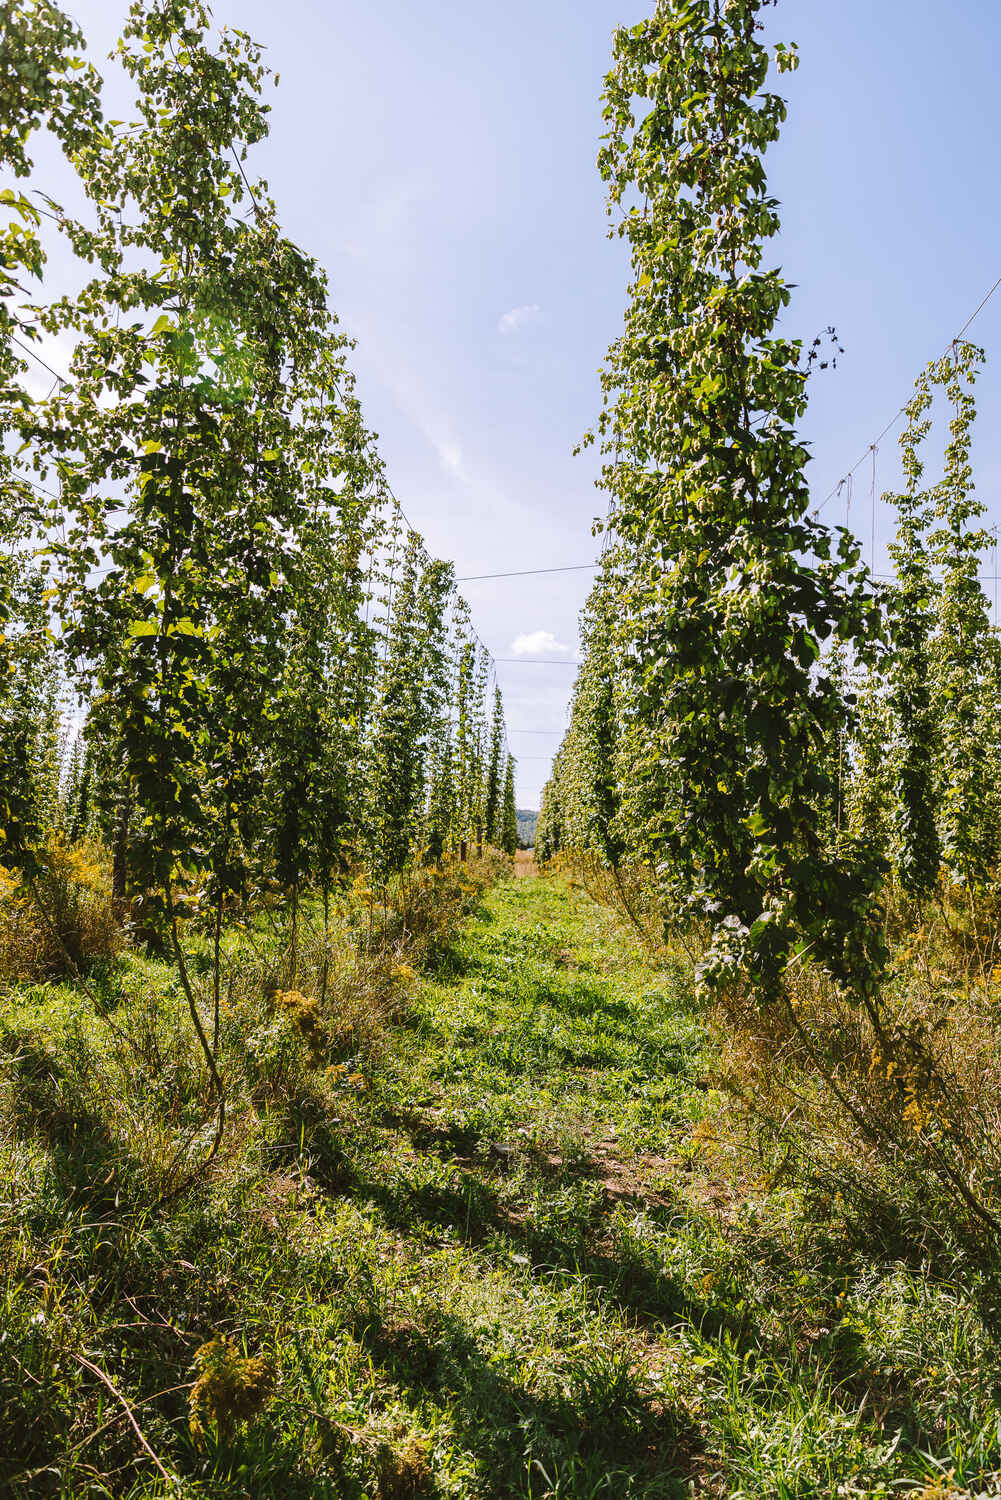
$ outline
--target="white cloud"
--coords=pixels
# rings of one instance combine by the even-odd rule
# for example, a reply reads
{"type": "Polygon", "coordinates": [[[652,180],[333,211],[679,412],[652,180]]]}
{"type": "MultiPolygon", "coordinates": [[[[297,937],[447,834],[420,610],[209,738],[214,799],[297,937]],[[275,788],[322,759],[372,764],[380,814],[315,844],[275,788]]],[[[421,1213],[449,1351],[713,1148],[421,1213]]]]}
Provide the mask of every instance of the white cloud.
{"type": "Polygon", "coordinates": [[[532,656],[546,654],[569,654],[570,648],[556,639],[549,631],[538,630],[530,633],[519,635],[512,644],[514,654],[520,656],[532,656]]]}
{"type": "Polygon", "coordinates": [[[445,441],[436,441],[435,446],[437,451],[439,462],[444,472],[462,481],[466,478],[461,451],[456,443],[445,441]]]}
{"type": "Polygon", "coordinates": [[[513,333],[526,323],[533,319],[540,311],[540,306],[536,304],[526,304],[505,312],[498,321],[497,330],[501,335],[508,335],[513,333]]]}

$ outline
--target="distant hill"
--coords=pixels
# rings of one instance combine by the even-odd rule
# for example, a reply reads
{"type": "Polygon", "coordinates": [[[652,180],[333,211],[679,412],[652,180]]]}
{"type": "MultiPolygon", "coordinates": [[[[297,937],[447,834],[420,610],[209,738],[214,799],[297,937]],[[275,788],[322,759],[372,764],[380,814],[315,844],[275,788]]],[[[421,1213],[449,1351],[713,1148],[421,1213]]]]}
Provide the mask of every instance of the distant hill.
{"type": "Polygon", "coordinates": [[[519,847],[526,848],[534,847],[536,828],[539,815],[537,811],[517,809],[518,841],[519,847]]]}

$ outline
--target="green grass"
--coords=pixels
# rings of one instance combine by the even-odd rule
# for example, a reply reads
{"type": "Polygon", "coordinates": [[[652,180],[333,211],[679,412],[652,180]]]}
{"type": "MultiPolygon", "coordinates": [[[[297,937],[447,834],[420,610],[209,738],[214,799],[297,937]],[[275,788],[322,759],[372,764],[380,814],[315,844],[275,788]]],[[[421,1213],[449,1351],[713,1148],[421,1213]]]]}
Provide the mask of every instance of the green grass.
{"type": "MultiPolygon", "coordinates": [[[[692,1127],[714,1109],[713,1058],[684,968],[657,967],[608,913],[562,882],[526,879],[494,887],[377,1053],[348,1060],[367,1088],[267,1090],[251,1081],[235,1103],[226,1152],[212,1181],[156,1207],[142,1204],[146,1146],[130,1135],[129,1114],[100,1082],[110,1054],[100,1023],[72,990],[47,987],[21,993],[6,1014],[0,1159],[3,1289],[0,1313],[0,1494],[82,1496],[471,1497],[898,1496],[953,1475],[954,1494],[998,1493],[998,1353],[960,1288],[941,1284],[867,1254],[836,1213],[814,1221],[791,1189],[712,1177],[692,1127]],[[271,1363],[275,1377],[257,1417],[196,1441],[187,1424],[194,1351],[215,1336],[271,1363]],[[95,1367],[112,1381],[171,1479],[163,1479],[95,1367]]],[[[168,967],[130,958],[120,965],[118,1014],[156,1001],[181,1035],[183,1016],[168,967]]],[[[233,1060],[277,1046],[263,1018],[252,1032],[235,1016],[225,1041],[233,1060]]],[[[197,1118],[189,1049],[179,1045],[165,1057],[166,1076],[197,1118]]],[[[145,1129],[172,1110],[169,1088],[142,1118],[145,1129]]]]}

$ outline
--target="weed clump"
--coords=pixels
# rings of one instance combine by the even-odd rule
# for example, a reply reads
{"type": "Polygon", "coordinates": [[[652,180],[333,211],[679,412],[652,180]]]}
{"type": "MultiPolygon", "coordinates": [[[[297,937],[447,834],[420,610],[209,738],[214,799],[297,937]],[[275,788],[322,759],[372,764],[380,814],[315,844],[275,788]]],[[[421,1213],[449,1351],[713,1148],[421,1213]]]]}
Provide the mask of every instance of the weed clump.
{"type": "Polygon", "coordinates": [[[433,1482],[433,1474],[426,1445],[416,1434],[410,1433],[403,1437],[379,1443],[375,1459],[379,1500],[415,1500],[430,1493],[433,1482]]]}
{"type": "Polygon", "coordinates": [[[746,1122],[760,1147],[764,1142],[792,1170],[854,1207],[890,1253],[935,1245],[950,1258],[958,1254],[984,1264],[986,1249],[1001,1243],[1001,1153],[997,1128],[1001,1113],[1001,1075],[997,1063],[997,1026],[990,983],[937,966],[925,951],[919,967],[908,949],[875,1005],[856,1004],[818,972],[808,969],[796,976],[779,1002],[763,1009],[752,994],[730,993],[717,1008],[717,1030],[721,1052],[720,1083],[734,1106],[734,1123],[746,1122]]]}
{"type": "Polygon", "coordinates": [[[284,1014],[304,1037],[315,1058],[321,1056],[329,1045],[330,1038],[324,1025],[316,997],[304,995],[300,990],[279,991],[274,992],[273,1002],[278,1012],[284,1014]]]}
{"type": "Polygon", "coordinates": [[[232,1340],[218,1337],[201,1346],[195,1353],[193,1362],[198,1374],[189,1394],[189,1428],[196,1443],[202,1443],[211,1428],[223,1439],[228,1438],[239,1424],[250,1421],[260,1413],[273,1390],[275,1375],[273,1364],[264,1358],[242,1356],[232,1340]]]}
{"type": "Polygon", "coordinates": [[[365,886],[355,886],[357,938],[362,951],[395,949],[401,960],[418,967],[441,955],[453,940],[461,924],[487,888],[512,872],[509,858],[487,849],[481,857],[440,865],[417,865],[394,879],[386,888],[376,894],[365,886]]]}
{"type": "Polygon", "coordinates": [[[0,980],[12,983],[31,982],[71,974],[97,961],[112,957],[121,947],[121,933],[113,915],[110,858],[102,845],[88,841],[69,843],[55,836],[40,854],[41,868],[32,888],[18,873],[0,867],[0,980]]]}

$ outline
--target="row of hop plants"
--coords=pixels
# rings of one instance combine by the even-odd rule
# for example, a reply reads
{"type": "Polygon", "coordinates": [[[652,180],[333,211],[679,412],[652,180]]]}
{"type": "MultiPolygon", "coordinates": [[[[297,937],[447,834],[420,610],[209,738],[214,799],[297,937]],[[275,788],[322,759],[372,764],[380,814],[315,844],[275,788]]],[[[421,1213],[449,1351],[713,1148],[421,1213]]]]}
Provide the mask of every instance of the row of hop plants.
{"type": "Polygon", "coordinates": [[[319,263],[284,235],[266,182],[251,182],[245,163],[269,129],[262,50],[241,30],[216,31],[201,0],[134,0],[112,57],[133,91],[128,121],[105,117],[102,77],[87,59],[81,30],[52,0],[16,0],[4,19],[0,210],[0,845],[6,978],[84,967],[88,957],[113,951],[125,931],[174,958],[223,1126],[226,1089],[217,1065],[225,926],[258,903],[288,922],[292,991],[304,902],[320,901],[325,922],[342,889],[364,871],[374,908],[407,926],[406,892],[425,887],[413,872],[516,843],[514,763],[508,751],[502,699],[449,564],[433,559],[393,498],[352,384],[349,340],[337,325],[319,263]],[[33,150],[48,135],[74,173],[76,212],[32,185],[33,150]],[[38,362],[54,344],[73,353],[45,396],[34,394],[38,362]],[[205,977],[188,960],[194,938],[210,942],[205,977]],[[52,249],[74,269],[55,285],[46,268],[52,249]]]}
{"type": "Polygon", "coordinates": [[[764,257],[780,221],[763,166],[766,148],[778,138],[787,106],[767,85],[770,70],[796,67],[795,47],[767,49],[761,36],[764,0],[660,0],[650,18],[616,32],[605,96],[606,137],[599,159],[616,233],[628,241],[634,270],[624,327],[604,366],[605,404],[598,431],[609,503],[601,567],[582,619],[582,658],[567,731],[543,794],[536,856],[569,865],[657,942],[684,945],[724,1032],[729,1090],[783,1141],[798,1122],[816,1167],[892,1197],[902,1171],[914,1189],[913,1235],[947,1238],[959,1224],[994,1243],[1001,1232],[1001,1158],[995,1126],[1001,1110],[994,1014],[1001,821],[1001,656],[978,577],[989,542],[969,463],[980,350],[960,340],[919,377],[902,437],[903,490],[886,498],[896,508],[895,581],[884,588],[862,564],[860,543],[846,527],[826,527],[812,508],[800,435],[810,375],[831,361],[823,341],[793,339],[782,324],[791,289],[764,257]],[[949,418],[941,477],[924,479],[938,401],[949,418]]]}

